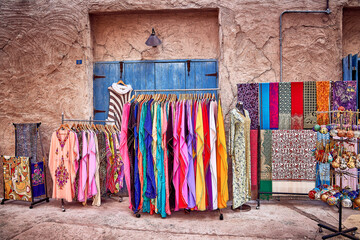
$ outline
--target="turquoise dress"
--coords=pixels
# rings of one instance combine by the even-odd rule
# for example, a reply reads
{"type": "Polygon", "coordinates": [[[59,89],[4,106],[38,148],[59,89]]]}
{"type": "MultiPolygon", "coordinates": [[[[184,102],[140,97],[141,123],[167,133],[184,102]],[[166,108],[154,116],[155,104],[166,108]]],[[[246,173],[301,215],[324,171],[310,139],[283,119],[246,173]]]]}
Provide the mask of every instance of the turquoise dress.
{"type": "Polygon", "coordinates": [[[147,102],[143,103],[143,104],[141,109],[139,133],[139,144],[141,153],[143,157],[143,189],[142,193],[143,201],[143,212],[150,212],[150,203],[149,199],[145,196],[147,186],[146,169],[147,164],[145,140],[145,127],[144,129],[145,120],[147,112],[147,107],[148,103],[147,102]]]}

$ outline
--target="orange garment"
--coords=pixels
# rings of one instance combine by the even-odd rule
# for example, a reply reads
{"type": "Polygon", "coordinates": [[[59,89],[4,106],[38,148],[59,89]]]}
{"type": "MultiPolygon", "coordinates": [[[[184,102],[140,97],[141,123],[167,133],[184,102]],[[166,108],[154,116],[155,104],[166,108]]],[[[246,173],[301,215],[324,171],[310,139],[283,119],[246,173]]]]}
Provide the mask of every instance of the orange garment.
{"type": "Polygon", "coordinates": [[[227,155],[224,123],[223,115],[222,112],[221,102],[220,98],[218,102],[217,133],[217,157],[216,162],[217,162],[218,192],[218,207],[219,209],[227,207],[227,202],[229,198],[228,189],[228,170],[227,155]]]}
{"type": "Polygon", "coordinates": [[[79,158],[79,151],[75,133],[69,130],[58,130],[53,133],[51,138],[51,142],[49,156],[49,169],[53,182],[53,198],[58,199],[63,199],[69,202],[71,202],[73,198],[73,188],[76,174],[75,165],[79,158]]]}
{"type": "MultiPolygon", "coordinates": [[[[317,102],[317,111],[329,111],[329,100],[330,86],[330,82],[328,81],[319,81],[317,82],[316,82],[317,102]]],[[[325,125],[329,124],[329,117],[328,113],[319,113],[321,114],[317,114],[317,123],[320,125],[325,125]]]]}

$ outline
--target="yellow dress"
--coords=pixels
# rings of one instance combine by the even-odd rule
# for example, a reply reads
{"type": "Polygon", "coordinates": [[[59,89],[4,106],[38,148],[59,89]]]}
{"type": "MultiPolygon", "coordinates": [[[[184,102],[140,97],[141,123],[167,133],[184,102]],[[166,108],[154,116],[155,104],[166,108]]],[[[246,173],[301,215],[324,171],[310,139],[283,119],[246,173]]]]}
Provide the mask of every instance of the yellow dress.
{"type": "Polygon", "coordinates": [[[198,108],[196,122],[196,134],[197,138],[196,149],[197,155],[196,166],[196,204],[199,210],[203,211],[206,210],[206,202],[205,193],[206,195],[205,183],[204,168],[203,161],[204,139],[203,123],[201,103],[198,103],[198,108]]]}
{"type": "Polygon", "coordinates": [[[227,158],[226,141],[225,136],[224,121],[222,111],[220,98],[218,102],[217,133],[217,156],[216,163],[217,161],[218,193],[218,207],[219,209],[227,207],[227,202],[229,198],[228,189],[228,165],[227,158]]]}

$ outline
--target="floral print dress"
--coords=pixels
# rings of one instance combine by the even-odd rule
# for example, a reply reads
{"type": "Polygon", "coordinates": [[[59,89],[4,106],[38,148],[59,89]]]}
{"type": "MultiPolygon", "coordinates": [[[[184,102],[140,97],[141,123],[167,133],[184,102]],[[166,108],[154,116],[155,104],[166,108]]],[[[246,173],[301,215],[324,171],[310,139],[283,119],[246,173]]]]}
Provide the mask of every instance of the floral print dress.
{"type": "Polygon", "coordinates": [[[229,142],[230,150],[230,156],[232,160],[233,180],[233,210],[239,207],[251,199],[251,168],[250,145],[250,126],[251,122],[248,111],[244,109],[245,115],[241,114],[238,109],[233,109],[230,113],[230,138],[229,142]]]}
{"type": "Polygon", "coordinates": [[[49,157],[49,169],[53,182],[53,198],[58,199],[64,199],[70,203],[75,195],[74,183],[76,174],[75,161],[78,161],[79,156],[79,152],[77,142],[77,138],[75,133],[69,130],[58,130],[52,134],[49,157]]]}

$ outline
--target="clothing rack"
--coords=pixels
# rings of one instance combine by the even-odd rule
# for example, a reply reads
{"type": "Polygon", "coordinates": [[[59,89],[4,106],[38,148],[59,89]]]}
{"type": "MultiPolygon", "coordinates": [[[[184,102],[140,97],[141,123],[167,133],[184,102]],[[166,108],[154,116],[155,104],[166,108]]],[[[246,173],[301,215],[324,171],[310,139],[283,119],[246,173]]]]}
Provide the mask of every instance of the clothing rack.
{"type": "MultiPolygon", "coordinates": [[[[31,165],[31,161],[32,157],[29,157],[29,168],[30,172],[29,177],[30,181],[31,193],[31,203],[29,207],[31,210],[33,207],[33,206],[44,201],[49,202],[49,199],[47,191],[46,171],[45,161],[44,164],[44,170],[43,168],[44,174],[44,180],[45,194],[45,198],[40,198],[39,200],[35,201],[34,199],[32,187],[32,176],[31,171],[32,173],[31,165]]],[[[5,182],[4,184],[4,197],[1,202],[0,204],[3,205],[5,204],[5,201],[11,200],[9,199],[5,199],[5,182]]],[[[36,130],[40,135],[39,129],[41,122],[37,123],[36,124],[36,130]]],[[[15,156],[18,156],[17,150],[16,150],[17,148],[15,147],[15,156]]],[[[17,145],[17,138],[15,138],[15,146],[17,145]]],[[[40,138],[41,147],[43,148],[41,141],[41,136],[39,136],[40,138]]],[[[16,130],[16,126],[16,125],[14,122],[13,124],[16,130]]],[[[16,133],[16,131],[15,130],[15,135],[16,133]]]]}
{"type": "MultiPolygon", "coordinates": [[[[92,118],[90,115],[89,120],[79,119],[65,119],[64,114],[63,112],[62,114],[62,124],[64,124],[64,122],[79,122],[96,123],[111,123],[109,122],[115,123],[116,121],[116,113],[115,116],[115,120],[92,120],[92,118]]],[[[65,200],[61,199],[61,206],[62,212],[65,212],[66,210],[64,206],[65,206],[64,201],[65,200]]],[[[119,200],[119,202],[122,202],[122,198],[120,195],[119,200]]],[[[111,195],[110,196],[111,198],[111,195]]]]}
{"type": "Polygon", "coordinates": [[[166,92],[183,91],[218,91],[221,89],[219,88],[199,88],[195,89],[153,89],[147,90],[149,89],[139,90],[132,90],[136,93],[135,94],[138,92],[166,92]]]}
{"type": "Polygon", "coordinates": [[[261,143],[260,126],[258,126],[258,146],[257,153],[258,151],[257,157],[258,169],[257,174],[257,184],[258,182],[257,189],[258,191],[257,196],[257,200],[256,198],[257,204],[256,209],[260,209],[260,197],[261,195],[270,194],[282,195],[301,196],[306,196],[309,194],[307,193],[299,193],[281,192],[261,192],[260,190],[261,172],[261,154],[258,153],[261,153],[261,143]]]}
{"type": "MultiPolygon", "coordinates": [[[[350,239],[359,240],[359,238],[355,237],[355,232],[356,234],[357,227],[350,228],[345,230],[342,227],[342,215],[343,187],[343,178],[344,172],[340,170],[340,172],[334,171],[336,175],[337,174],[340,175],[340,190],[341,194],[338,203],[339,212],[338,223],[338,229],[335,228],[321,223],[318,224],[319,228],[319,233],[323,232],[322,228],[324,228],[334,233],[327,235],[326,235],[322,237],[322,239],[326,239],[338,236],[342,236],[346,237],[350,239]],[[349,235],[350,231],[353,235],[349,235]]],[[[340,119],[340,125],[342,128],[343,116],[341,114],[340,119]]],[[[345,174],[350,176],[351,177],[355,177],[351,174],[347,173],[345,174]]],[[[341,136],[340,141],[344,140],[341,136]]]]}

